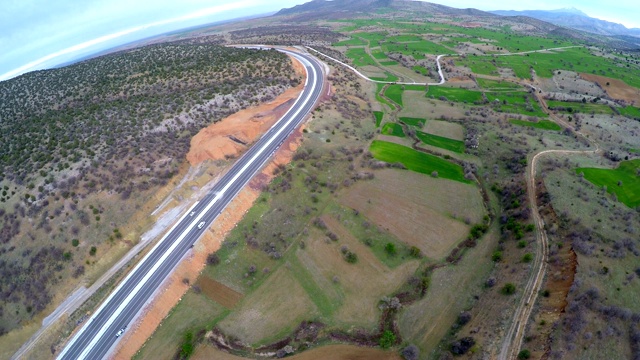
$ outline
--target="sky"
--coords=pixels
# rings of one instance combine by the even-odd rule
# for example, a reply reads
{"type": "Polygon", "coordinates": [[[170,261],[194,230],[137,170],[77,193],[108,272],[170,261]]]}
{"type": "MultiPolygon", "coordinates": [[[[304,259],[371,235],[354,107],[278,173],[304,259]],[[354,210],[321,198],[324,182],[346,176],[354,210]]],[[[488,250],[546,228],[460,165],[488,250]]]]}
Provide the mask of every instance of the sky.
{"type": "MultiPolygon", "coordinates": [[[[274,11],[306,2],[305,0],[92,0],[3,0],[0,15],[0,81],[8,79],[29,71],[51,68],[70,61],[133,41],[175,30],[230,19],[274,11]]],[[[628,27],[640,27],[640,6],[637,0],[619,0],[603,5],[602,0],[520,0],[515,2],[511,0],[483,1],[471,0],[430,0],[433,2],[460,8],[474,7],[483,10],[531,10],[576,7],[591,16],[624,24],[628,27]]]]}

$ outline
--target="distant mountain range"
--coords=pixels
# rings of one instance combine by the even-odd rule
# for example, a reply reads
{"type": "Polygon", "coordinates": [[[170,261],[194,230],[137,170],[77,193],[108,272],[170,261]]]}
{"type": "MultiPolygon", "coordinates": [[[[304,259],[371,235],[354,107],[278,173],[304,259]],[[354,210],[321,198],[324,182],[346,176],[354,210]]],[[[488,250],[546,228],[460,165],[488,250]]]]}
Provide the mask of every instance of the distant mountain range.
{"type": "Polygon", "coordinates": [[[591,17],[576,8],[565,8],[567,9],[549,10],[527,10],[521,11],[505,10],[491,11],[491,13],[504,16],[525,16],[530,17],[555,24],[561,26],[575,29],[601,35],[614,36],[627,36],[640,37],[640,28],[627,28],[620,24],[591,17]]]}

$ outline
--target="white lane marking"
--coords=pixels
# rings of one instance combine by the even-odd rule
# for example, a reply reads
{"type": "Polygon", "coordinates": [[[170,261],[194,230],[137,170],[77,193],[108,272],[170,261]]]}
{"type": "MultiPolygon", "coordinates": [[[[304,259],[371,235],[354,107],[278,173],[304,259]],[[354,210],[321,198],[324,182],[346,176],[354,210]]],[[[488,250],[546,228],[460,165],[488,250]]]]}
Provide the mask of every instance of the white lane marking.
{"type": "Polygon", "coordinates": [[[200,212],[200,214],[195,221],[191,223],[189,227],[175,240],[171,246],[147,273],[144,277],[129,294],[112,315],[80,355],[78,359],[84,359],[88,354],[94,348],[96,344],[124,309],[130,302],[134,296],[138,294],[141,289],[154,274],[157,270],[163,264],[166,259],[175,249],[178,245],[186,236],[192,228],[192,225],[198,222],[215,203],[220,199],[220,195],[217,195],[212,202],[210,202],[204,210],[200,212]]]}
{"type": "MultiPolygon", "coordinates": [[[[98,340],[111,325],[132,299],[139,291],[162,263],[180,242],[192,227],[192,225],[198,222],[202,217],[233,184],[246,170],[285,129],[296,118],[313,95],[313,91],[310,91],[303,101],[303,105],[295,112],[289,121],[283,126],[277,132],[234,177],[216,196],[214,200],[209,204],[191,224],[186,231],[182,233],[178,239],[146,275],[143,279],[129,295],[111,316],[107,322],[96,335],[82,353],[79,358],[81,359],[85,358],[88,352],[92,350],[98,340]]],[[[62,358],[73,344],[86,329],[91,322],[117,293],[135,271],[135,269],[116,289],[101,306],[86,324],[74,338],[70,344],[66,346],[62,353],[58,357],[58,359],[62,358]]],[[[309,77],[309,73],[307,69],[307,65],[313,70],[313,77],[317,85],[317,72],[310,62],[294,53],[284,50],[280,50],[295,57],[305,65],[305,72],[307,72],[307,82],[309,77]]],[[[190,212],[197,203],[193,207],[186,212],[180,220],[140,263],[143,264],[148,257],[154,252],[152,251],[161,244],[171,232],[190,212]]],[[[283,117],[284,119],[294,107],[291,107],[283,117]]]]}
{"type": "Polygon", "coordinates": [[[161,239],[145,257],[141,260],[139,264],[116,288],[100,306],[80,330],[72,339],[58,356],[57,359],[61,359],[68,351],[79,337],[85,332],[89,325],[100,313],[116,294],[126,283],[136,271],[154,252],[166,239],[180,224],[194,208],[198,205],[200,201],[196,201],[192,207],[187,211],[161,239]]]}

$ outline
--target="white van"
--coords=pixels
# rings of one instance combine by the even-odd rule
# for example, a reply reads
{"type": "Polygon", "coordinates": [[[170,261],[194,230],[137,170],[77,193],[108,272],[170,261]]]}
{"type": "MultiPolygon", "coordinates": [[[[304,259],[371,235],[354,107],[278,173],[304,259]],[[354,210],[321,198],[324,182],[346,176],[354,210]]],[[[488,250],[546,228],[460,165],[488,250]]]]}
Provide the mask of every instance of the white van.
{"type": "Polygon", "coordinates": [[[202,229],[204,227],[205,223],[204,221],[202,222],[200,222],[197,227],[199,228],[197,229],[202,229]]]}

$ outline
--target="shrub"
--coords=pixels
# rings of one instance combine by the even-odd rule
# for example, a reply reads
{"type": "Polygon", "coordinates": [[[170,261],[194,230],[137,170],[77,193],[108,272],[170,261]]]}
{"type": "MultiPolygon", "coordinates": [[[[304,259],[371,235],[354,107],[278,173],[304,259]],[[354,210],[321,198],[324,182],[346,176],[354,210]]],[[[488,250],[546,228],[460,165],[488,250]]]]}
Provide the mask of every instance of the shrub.
{"type": "Polygon", "coordinates": [[[349,263],[353,264],[357,262],[358,259],[357,254],[354,253],[350,251],[348,251],[345,255],[345,260],[349,263]]]}
{"type": "Polygon", "coordinates": [[[89,255],[90,254],[91,256],[95,256],[97,251],[97,248],[94,246],[93,245],[90,249],[89,255]]]}
{"type": "Polygon", "coordinates": [[[72,246],[77,247],[79,244],[79,240],[77,239],[73,239],[72,242],[72,246]]]}
{"type": "Polygon", "coordinates": [[[486,287],[490,288],[496,285],[496,279],[493,277],[491,277],[486,280],[485,285],[486,287]]]}
{"type": "Polygon", "coordinates": [[[396,336],[393,332],[389,330],[385,330],[380,338],[379,343],[380,347],[384,349],[389,349],[394,344],[396,340],[396,336]]]}
{"type": "Polygon", "coordinates": [[[531,355],[529,350],[525,349],[523,349],[518,355],[518,359],[529,359],[531,355]]]}
{"type": "Polygon", "coordinates": [[[516,286],[515,285],[511,283],[506,283],[501,290],[502,293],[506,295],[510,295],[514,294],[516,290],[516,286]]]}
{"type": "Polygon", "coordinates": [[[533,255],[530,253],[526,253],[522,258],[522,262],[527,263],[531,262],[533,259],[533,255]]]}
{"type": "Polygon", "coordinates": [[[496,251],[492,254],[492,258],[491,256],[493,262],[500,262],[502,260],[502,256],[503,256],[501,251],[496,251]]]}
{"type": "Polygon", "coordinates": [[[214,266],[219,264],[220,260],[218,255],[215,253],[210,253],[207,257],[207,264],[210,265],[214,266]]]}
{"type": "Polygon", "coordinates": [[[455,355],[462,355],[464,354],[475,345],[475,340],[471,337],[465,337],[461,339],[453,342],[450,347],[450,351],[455,355]]]}
{"type": "Polygon", "coordinates": [[[396,254],[397,252],[395,245],[396,244],[391,243],[387,243],[385,246],[385,252],[392,256],[396,254]]]}
{"type": "Polygon", "coordinates": [[[527,241],[525,240],[520,240],[518,243],[518,248],[525,248],[527,245],[527,241]]]}
{"type": "Polygon", "coordinates": [[[419,350],[417,346],[412,344],[410,344],[401,351],[401,356],[406,360],[417,360],[419,357],[419,350]]]}
{"type": "Polygon", "coordinates": [[[470,321],[472,316],[471,315],[468,311],[464,311],[460,313],[458,317],[457,322],[461,326],[466,324],[470,321]]]}
{"type": "Polygon", "coordinates": [[[421,258],[422,256],[421,250],[417,247],[415,246],[411,246],[411,247],[409,250],[410,255],[413,257],[417,258],[421,258]]]}

